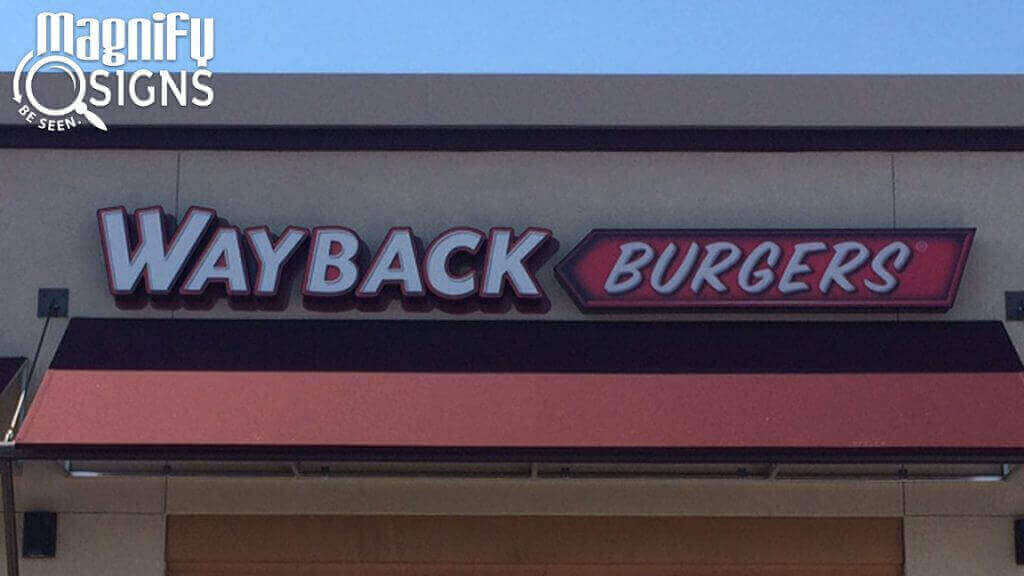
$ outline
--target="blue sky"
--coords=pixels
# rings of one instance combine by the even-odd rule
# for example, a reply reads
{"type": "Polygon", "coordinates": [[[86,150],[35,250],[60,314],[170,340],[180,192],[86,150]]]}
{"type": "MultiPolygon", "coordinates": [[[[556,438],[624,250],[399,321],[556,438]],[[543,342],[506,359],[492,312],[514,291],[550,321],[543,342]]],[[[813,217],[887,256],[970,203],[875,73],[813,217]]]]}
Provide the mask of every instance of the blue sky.
{"type": "Polygon", "coordinates": [[[5,0],[0,8],[5,33],[0,36],[0,70],[11,70],[34,44],[36,12],[62,10],[96,18],[149,16],[154,11],[185,11],[194,16],[213,16],[216,22],[216,55],[210,66],[214,72],[528,73],[810,73],[1024,73],[1024,1],[894,0],[654,1],[553,0],[475,1],[468,0],[202,1],[176,0],[172,2],[83,0],[40,2],[5,0]]]}

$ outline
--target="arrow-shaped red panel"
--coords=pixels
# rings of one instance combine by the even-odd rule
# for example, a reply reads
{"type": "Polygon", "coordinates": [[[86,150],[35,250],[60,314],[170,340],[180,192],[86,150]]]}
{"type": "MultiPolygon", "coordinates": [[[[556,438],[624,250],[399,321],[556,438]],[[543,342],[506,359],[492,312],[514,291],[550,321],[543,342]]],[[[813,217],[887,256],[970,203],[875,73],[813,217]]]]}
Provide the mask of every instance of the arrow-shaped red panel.
{"type": "Polygon", "coordinates": [[[638,309],[714,309],[719,308],[812,309],[914,309],[947,310],[953,305],[975,229],[748,230],[666,230],[600,229],[591,231],[555,268],[557,277],[583,311],[638,309]]]}

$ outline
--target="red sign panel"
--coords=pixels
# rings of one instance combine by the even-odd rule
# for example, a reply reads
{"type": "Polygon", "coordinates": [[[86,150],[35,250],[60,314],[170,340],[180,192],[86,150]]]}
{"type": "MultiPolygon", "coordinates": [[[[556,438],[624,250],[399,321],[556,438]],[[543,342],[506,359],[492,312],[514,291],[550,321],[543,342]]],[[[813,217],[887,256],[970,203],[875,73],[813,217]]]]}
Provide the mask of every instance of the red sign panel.
{"type": "Polygon", "coordinates": [[[556,275],[582,310],[755,308],[900,309],[948,310],[952,306],[974,234],[974,229],[832,230],[622,230],[605,229],[592,231],[555,267],[556,275]]]}

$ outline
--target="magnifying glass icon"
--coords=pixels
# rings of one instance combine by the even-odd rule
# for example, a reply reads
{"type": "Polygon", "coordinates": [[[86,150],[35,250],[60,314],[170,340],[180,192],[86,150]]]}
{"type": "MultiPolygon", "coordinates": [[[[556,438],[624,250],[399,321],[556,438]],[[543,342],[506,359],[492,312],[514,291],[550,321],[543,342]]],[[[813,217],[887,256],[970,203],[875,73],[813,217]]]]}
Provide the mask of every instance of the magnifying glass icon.
{"type": "Polygon", "coordinates": [[[32,106],[41,113],[47,116],[58,117],[67,115],[72,112],[82,115],[94,126],[103,131],[108,131],[105,123],[93,112],[88,109],[85,102],[86,82],[84,73],[76,62],[63,55],[50,55],[42,58],[32,65],[27,74],[25,84],[25,95],[32,106]],[[35,75],[43,66],[53,65],[64,72],[71,78],[76,90],[75,98],[67,106],[60,108],[51,108],[40,103],[34,93],[33,83],[35,75]]]}

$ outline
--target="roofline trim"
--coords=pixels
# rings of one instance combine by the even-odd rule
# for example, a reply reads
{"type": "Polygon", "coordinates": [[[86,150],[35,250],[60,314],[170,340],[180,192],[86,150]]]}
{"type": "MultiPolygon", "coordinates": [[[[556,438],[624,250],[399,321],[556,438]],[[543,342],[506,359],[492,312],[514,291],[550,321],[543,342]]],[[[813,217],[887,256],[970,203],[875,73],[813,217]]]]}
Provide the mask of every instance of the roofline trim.
{"type": "Polygon", "coordinates": [[[182,125],[112,126],[109,132],[99,132],[87,126],[56,136],[30,126],[0,126],[0,149],[115,149],[280,151],[410,151],[467,152],[507,151],[592,152],[807,152],[1024,151],[1024,128],[842,128],[582,127],[537,126],[531,127],[487,126],[466,127],[396,126],[355,127],[209,126],[182,125]]]}

